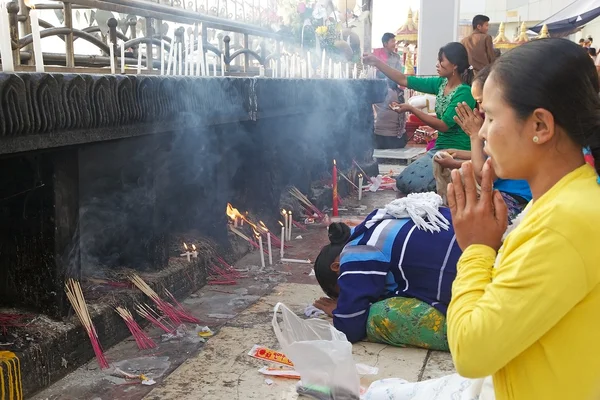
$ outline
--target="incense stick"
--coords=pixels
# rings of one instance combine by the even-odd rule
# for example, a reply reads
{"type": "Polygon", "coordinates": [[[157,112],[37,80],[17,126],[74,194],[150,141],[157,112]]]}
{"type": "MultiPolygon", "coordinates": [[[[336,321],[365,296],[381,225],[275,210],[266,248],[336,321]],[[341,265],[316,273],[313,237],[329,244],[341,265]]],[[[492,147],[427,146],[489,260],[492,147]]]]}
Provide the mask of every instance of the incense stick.
{"type": "Polygon", "coordinates": [[[65,285],[65,291],[70,302],[77,316],[89,337],[99,365],[103,369],[109,368],[109,365],[105,357],[99,341],[97,333],[90,317],[86,302],[81,289],[80,283],[72,279],[68,279],[65,285]]]}
{"type": "Polygon", "coordinates": [[[115,310],[119,315],[123,319],[135,340],[137,345],[139,349],[148,349],[157,347],[156,343],[149,337],[145,333],[138,324],[133,317],[130,311],[123,307],[116,307],[115,310]]]}

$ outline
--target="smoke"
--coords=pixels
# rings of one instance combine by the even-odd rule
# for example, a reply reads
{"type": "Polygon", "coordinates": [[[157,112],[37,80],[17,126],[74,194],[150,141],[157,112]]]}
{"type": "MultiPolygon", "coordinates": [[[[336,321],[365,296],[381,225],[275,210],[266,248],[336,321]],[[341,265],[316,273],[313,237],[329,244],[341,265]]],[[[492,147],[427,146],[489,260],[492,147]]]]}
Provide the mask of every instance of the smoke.
{"type": "MultiPolygon", "coordinates": [[[[332,161],[336,158],[339,169],[350,168],[352,160],[372,151],[372,114],[369,99],[374,98],[372,81],[264,79],[260,78],[219,78],[220,86],[211,85],[206,88],[219,88],[208,93],[199,93],[181,88],[179,102],[182,109],[169,132],[85,146],[80,149],[80,230],[74,241],[79,241],[83,275],[98,274],[99,265],[113,268],[158,269],[165,261],[156,248],[173,242],[177,234],[195,232],[224,245],[227,237],[225,207],[229,201],[241,211],[250,210],[274,230],[279,210],[279,201],[283,190],[291,184],[308,194],[312,181],[329,177],[332,161]],[[190,110],[193,96],[203,96],[214,111],[190,110]]],[[[384,82],[380,87],[383,96],[386,87],[384,82]]],[[[215,78],[197,78],[214,82],[215,78]]]]}

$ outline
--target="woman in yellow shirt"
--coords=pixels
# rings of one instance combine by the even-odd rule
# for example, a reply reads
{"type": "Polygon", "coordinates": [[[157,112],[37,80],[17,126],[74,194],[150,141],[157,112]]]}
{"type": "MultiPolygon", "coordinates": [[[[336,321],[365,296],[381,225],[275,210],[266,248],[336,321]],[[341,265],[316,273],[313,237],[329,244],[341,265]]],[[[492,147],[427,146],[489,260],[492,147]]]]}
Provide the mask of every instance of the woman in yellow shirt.
{"type": "MultiPolygon", "coordinates": [[[[565,39],[541,39],[521,46],[503,55],[494,65],[484,89],[482,106],[485,111],[485,122],[478,135],[486,142],[485,151],[490,157],[484,168],[480,198],[477,197],[472,166],[468,162],[463,165],[464,184],[458,171],[453,171],[448,197],[458,244],[464,251],[460,259],[447,319],[449,344],[458,375],[414,385],[421,393],[438,386],[438,399],[465,399],[480,393],[482,399],[515,400],[595,400],[600,398],[600,212],[600,187],[596,171],[583,160],[582,147],[589,147],[599,168],[600,160],[600,87],[595,67],[584,49],[565,39]],[[502,241],[507,222],[506,207],[499,193],[493,191],[492,172],[504,179],[526,179],[531,187],[533,200],[525,210],[518,226],[502,241]],[[493,391],[486,391],[483,378],[492,376],[493,391]],[[447,385],[443,387],[439,382],[445,378],[447,385]]],[[[424,398],[397,391],[390,399],[424,398]]],[[[378,399],[372,386],[368,399],[378,399]]]]}

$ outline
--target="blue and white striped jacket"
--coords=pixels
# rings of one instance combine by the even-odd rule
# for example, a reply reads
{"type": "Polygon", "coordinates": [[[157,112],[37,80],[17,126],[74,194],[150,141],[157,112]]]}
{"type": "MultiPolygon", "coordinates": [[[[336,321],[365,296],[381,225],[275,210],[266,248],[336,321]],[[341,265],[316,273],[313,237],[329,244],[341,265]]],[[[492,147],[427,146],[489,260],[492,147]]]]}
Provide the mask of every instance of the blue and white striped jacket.
{"type": "MultiPolygon", "coordinates": [[[[366,325],[371,304],[384,299],[397,296],[416,298],[429,304],[445,314],[451,298],[451,287],[456,275],[456,264],[461,254],[452,226],[448,231],[430,232],[418,229],[411,219],[397,219],[387,214],[384,209],[374,210],[360,225],[353,229],[349,242],[342,252],[340,259],[340,273],[338,279],[340,293],[334,313],[334,326],[346,334],[348,340],[354,343],[366,337],[366,325]]],[[[441,208],[440,212],[451,221],[449,208],[441,208]]]]}

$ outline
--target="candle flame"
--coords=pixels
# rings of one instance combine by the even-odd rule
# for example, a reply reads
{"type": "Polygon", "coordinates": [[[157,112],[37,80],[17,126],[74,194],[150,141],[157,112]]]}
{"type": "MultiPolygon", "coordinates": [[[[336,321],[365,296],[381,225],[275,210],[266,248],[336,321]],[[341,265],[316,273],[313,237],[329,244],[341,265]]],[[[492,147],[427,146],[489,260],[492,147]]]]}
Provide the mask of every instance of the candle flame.
{"type": "Polygon", "coordinates": [[[196,247],[193,243],[192,245],[192,249],[195,251],[196,251],[196,247]]]}
{"type": "Polygon", "coordinates": [[[266,226],[263,221],[259,221],[259,225],[261,229],[262,228],[265,232],[266,233],[270,232],[269,231],[267,227],[266,226]]]}
{"type": "Polygon", "coordinates": [[[35,9],[35,5],[33,1],[34,0],[24,0],[24,2],[25,6],[31,9],[35,9]]]}
{"type": "Polygon", "coordinates": [[[261,235],[260,234],[255,228],[254,230],[254,226],[252,229],[254,234],[256,238],[260,238],[261,235]]]}
{"type": "Polygon", "coordinates": [[[285,215],[287,214],[287,211],[284,209],[282,209],[282,214],[285,215]]]}
{"type": "Polygon", "coordinates": [[[358,177],[361,178],[364,176],[361,174],[359,174],[358,177]]]}
{"type": "Polygon", "coordinates": [[[280,221],[278,221],[281,226],[283,227],[285,225],[280,221]]]}
{"type": "Polygon", "coordinates": [[[336,161],[334,158],[333,163],[335,167],[336,165],[336,161]]]}
{"type": "Polygon", "coordinates": [[[186,251],[188,250],[188,247],[186,243],[184,241],[183,245],[186,251]]]}
{"type": "Polygon", "coordinates": [[[227,205],[226,212],[227,216],[232,220],[234,220],[237,218],[243,218],[242,214],[235,208],[229,203],[227,205]]]}

